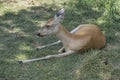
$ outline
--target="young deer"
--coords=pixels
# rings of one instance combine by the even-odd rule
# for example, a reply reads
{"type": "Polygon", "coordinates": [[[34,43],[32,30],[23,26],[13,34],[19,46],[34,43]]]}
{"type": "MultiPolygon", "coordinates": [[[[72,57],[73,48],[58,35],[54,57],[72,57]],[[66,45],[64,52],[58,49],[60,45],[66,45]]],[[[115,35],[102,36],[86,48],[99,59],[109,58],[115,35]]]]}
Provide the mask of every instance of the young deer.
{"type": "Polygon", "coordinates": [[[80,25],[70,33],[70,32],[67,31],[60,23],[64,17],[65,12],[64,9],[61,9],[54,17],[54,18],[48,20],[48,22],[41,28],[39,33],[37,35],[41,37],[49,35],[54,34],[61,40],[56,43],[58,43],[62,42],[64,47],[59,50],[59,54],[45,56],[45,57],[34,59],[22,61],[23,63],[28,62],[39,60],[45,59],[56,58],[65,56],[79,52],[87,50],[92,48],[96,49],[100,49],[104,47],[106,42],[105,36],[103,34],[97,26],[92,24],[84,24],[80,25]]]}

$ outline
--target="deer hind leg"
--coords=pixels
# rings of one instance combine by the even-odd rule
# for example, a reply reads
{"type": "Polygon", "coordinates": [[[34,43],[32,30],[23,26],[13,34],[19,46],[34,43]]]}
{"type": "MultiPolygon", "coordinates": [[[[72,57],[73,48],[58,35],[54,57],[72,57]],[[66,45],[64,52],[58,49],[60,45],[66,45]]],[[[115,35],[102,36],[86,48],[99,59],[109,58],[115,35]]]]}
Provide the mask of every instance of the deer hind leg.
{"type": "Polygon", "coordinates": [[[54,58],[58,58],[67,56],[75,53],[75,51],[69,50],[63,53],[53,55],[49,55],[44,57],[33,59],[23,60],[17,61],[20,63],[26,63],[35,61],[42,60],[50,59],[54,58]]]}
{"type": "Polygon", "coordinates": [[[84,27],[80,25],[74,29],[69,33],[71,33],[75,34],[76,33],[82,28],[84,27]]]}
{"type": "MultiPolygon", "coordinates": [[[[61,43],[61,41],[59,40],[53,43],[41,46],[39,46],[35,49],[38,50],[43,49],[43,48],[55,45],[61,43]]],[[[73,34],[77,32],[81,27],[82,26],[79,26],[77,27],[70,32],[70,33],[74,33],[73,34]]],[[[58,52],[59,52],[59,51],[58,50],[58,52]]],[[[61,51],[60,50],[60,52],[61,52],[61,51]]]]}

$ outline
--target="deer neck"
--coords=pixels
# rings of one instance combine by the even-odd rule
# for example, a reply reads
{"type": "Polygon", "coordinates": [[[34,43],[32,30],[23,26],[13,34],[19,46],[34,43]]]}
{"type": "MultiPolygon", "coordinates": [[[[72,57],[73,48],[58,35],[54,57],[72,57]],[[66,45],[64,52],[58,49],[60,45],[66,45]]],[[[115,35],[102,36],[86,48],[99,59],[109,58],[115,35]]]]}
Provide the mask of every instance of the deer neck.
{"type": "Polygon", "coordinates": [[[59,29],[59,30],[56,34],[57,37],[61,40],[64,45],[68,43],[69,43],[72,38],[72,34],[68,31],[62,26],[60,24],[59,29]]]}

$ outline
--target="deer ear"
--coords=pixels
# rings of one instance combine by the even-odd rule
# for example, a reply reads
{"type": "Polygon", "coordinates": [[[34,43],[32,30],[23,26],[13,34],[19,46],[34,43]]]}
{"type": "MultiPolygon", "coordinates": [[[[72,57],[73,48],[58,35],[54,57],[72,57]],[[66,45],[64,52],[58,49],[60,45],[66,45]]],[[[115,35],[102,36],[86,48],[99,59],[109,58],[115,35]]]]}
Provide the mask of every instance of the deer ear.
{"type": "Polygon", "coordinates": [[[54,18],[56,21],[60,21],[64,19],[65,11],[63,7],[62,9],[57,12],[54,17],[54,18]]]}

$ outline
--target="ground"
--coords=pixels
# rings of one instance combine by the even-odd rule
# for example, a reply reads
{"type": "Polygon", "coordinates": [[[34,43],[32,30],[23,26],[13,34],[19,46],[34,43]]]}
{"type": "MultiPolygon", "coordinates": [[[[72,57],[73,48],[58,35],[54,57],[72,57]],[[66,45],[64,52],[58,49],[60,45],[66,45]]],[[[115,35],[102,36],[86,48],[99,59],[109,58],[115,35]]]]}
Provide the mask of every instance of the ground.
{"type": "Polygon", "coordinates": [[[107,21],[103,15],[103,11],[100,11],[94,8],[89,7],[85,7],[87,6],[83,4],[78,4],[74,1],[66,0],[57,1],[57,0],[25,0],[1,0],[0,3],[0,80],[120,80],[120,22],[120,18],[115,21],[107,21]],[[107,42],[106,47],[100,50],[90,50],[86,52],[83,53],[85,54],[77,54],[58,59],[54,59],[38,61],[24,64],[19,64],[17,61],[19,60],[36,58],[51,54],[57,54],[58,49],[62,48],[62,44],[57,45],[50,47],[37,51],[35,49],[37,46],[46,44],[57,41],[59,39],[54,35],[53,35],[42,38],[37,37],[36,34],[44,23],[46,21],[50,18],[53,17],[56,12],[63,7],[65,7],[66,11],[65,18],[63,22],[62,23],[69,31],[75,28],[77,25],[86,23],[90,23],[98,25],[104,34],[105,34],[107,42]]]}

